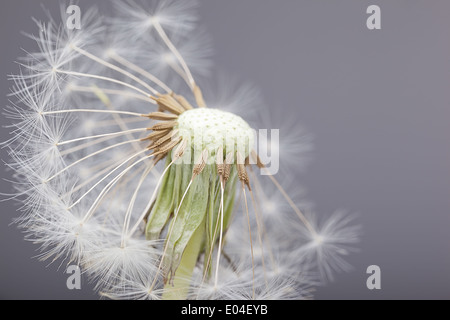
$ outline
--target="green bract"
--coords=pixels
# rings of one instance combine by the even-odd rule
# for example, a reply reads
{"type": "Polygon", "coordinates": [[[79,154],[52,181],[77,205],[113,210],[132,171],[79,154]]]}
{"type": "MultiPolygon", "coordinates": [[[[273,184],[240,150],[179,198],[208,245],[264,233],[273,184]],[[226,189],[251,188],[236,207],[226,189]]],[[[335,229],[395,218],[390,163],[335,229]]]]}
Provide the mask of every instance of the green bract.
{"type": "MultiPolygon", "coordinates": [[[[159,239],[164,229],[172,229],[172,235],[167,240],[167,250],[163,267],[169,281],[175,277],[184,280],[191,274],[200,254],[206,253],[204,273],[210,274],[212,263],[210,255],[220,233],[216,228],[220,204],[220,184],[215,165],[207,165],[200,175],[193,180],[192,185],[181,203],[182,198],[191,180],[193,165],[181,164],[175,164],[170,168],[163,181],[161,188],[147,220],[146,235],[149,240],[159,239]],[[175,220],[173,216],[179,210],[175,220]]],[[[233,166],[229,180],[225,186],[224,199],[224,221],[225,229],[230,224],[233,209],[237,178],[236,170],[233,166]]],[[[185,290],[186,286],[182,285],[180,290],[185,290]]],[[[173,293],[180,296],[181,292],[173,293]]],[[[170,163],[169,156],[166,165],[170,163]]]]}

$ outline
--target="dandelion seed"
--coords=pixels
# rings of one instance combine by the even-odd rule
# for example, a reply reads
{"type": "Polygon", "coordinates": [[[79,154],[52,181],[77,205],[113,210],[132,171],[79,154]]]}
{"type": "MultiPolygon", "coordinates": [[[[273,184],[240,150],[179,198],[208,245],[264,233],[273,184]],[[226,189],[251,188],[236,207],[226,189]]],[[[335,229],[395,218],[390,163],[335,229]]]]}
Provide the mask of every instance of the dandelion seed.
{"type": "MultiPolygon", "coordinates": [[[[244,85],[232,90],[203,94],[198,75],[206,75],[210,45],[202,45],[208,37],[196,27],[195,1],[115,1],[118,12],[114,19],[93,19],[100,13],[94,9],[86,12],[82,30],[67,32],[63,22],[49,17],[49,22],[37,22],[38,36],[28,36],[37,42],[39,49],[20,60],[21,71],[13,77],[12,102],[6,113],[12,121],[10,139],[3,144],[9,151],[11,159],[7,165],[14,173],[15,199],[20,201],[21,216],[16,220],[27,233],[27,239],[41,246],[41,260],[79,263],[94,282],[101,297],[112,299],[298,299],[311,297],[311,287],[318,282],[311,271],[313,265],[328,278],[347,266],[342,258],[357,240],[358,232],[347,215],[334,215],[322,225],[303,213],[296,197],[299,184],[289,184],[272,176],[258,177],[259,170],[267,171],[255,150],[254,131],[246,120],[236,114],[236,107],[248,107],[258,92],[244,85]],[[223,96],[231,96],[232,103],[224,102],[223,96]]],[[[296,139],[287,141],[287,148],[299,149],[296,139]]],[[[285,156],[292,162],[297,154],[288,151],[285,156]]]]}

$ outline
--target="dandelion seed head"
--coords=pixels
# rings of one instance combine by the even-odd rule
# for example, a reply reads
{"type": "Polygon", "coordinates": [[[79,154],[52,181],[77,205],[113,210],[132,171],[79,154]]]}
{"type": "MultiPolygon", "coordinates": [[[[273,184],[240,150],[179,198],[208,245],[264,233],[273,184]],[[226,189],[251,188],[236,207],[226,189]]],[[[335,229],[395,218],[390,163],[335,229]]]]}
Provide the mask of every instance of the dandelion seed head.
{"type": "Polygon", "coordinates": [[[319,269],[323,281],[333,280],[336,273],[351,270],[351,265],[343,259],[351,252],[357,251],[354,246],[358,243],[361,233],[361,229],[359,225],[354,223],[355,217],[344,211],[337,211],[326,220],[321,223],[317,222],[316,218],[311,216],[311,220],[316,226],[317,234],[312,234],[299,225],[294,228],[306,237],[307,242],[296,249],[298,256],[305,255],[305,258],[315,263],[319,269]]]}
{"type": "Polygon", "coordinates": [[[277,110],[277,117],[262,107],[261,93],[253,86],[225,76],[214,85],[210,77],[217,74],[210,72],[212,48],[207,30],[198,26],[197,1],[160,0],[156,1],[115,1],[115,17],[103,17],[96,8],[83,11],[83,29],[71,31],[65,27],[66,9],[61,5],[61,18],[48,17],[48,22],[36,21],[37,35],[27,35],[39,45],[37,52],[28,52],[19,62],[20,72],[12,77],[11,102],[5,113],[11,120],[11,138],[5,142],[10,158],[8,166],[13,173],[14,198],[20,202],[18,224],[26,233],[26,238],[40,246],[40,259],[55,263],[76,262],[90,278],[101,297],[112,299],[166,299],[172,297],[195,299],[298,299],[310,297],[310,287],[318,283],[311,269],[317,268],[327,279],[336,271],[348,269],[343,257],[350,253],[359,236],[358,230],[347,215],[337,214],[321,224],[300,210],[309,206],[291,168],[276,177],[260,177],[258,172],[267,169],[256,152],[255,128],[268,123],[256,118],[249,121],[250,115],[259,115],[265,120],[278,119],[281,141],[269,141],[269,153],[279,148],[282,162],[299,166],[305,163],[310,147],[310,138],[303,138],[295,118],[292,126],[286,126],[287,119],[293,117],[277,110]],[[250,160],[255,153],[257,159],[255,167],[250,160]]]}

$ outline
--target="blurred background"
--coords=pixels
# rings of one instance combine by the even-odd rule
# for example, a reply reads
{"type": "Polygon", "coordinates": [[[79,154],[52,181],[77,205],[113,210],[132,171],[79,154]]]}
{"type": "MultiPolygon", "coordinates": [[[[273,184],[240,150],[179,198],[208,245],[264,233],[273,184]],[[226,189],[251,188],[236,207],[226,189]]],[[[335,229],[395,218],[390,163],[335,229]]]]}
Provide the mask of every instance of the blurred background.
{"type": "MultiPolygon", "coordinates": [[[[314,136],[314,159],[304,172],[295,172],[295,178],[307,190],[306,198],[314,203],[318,215],[325,217],[340,208],[357,213],[364,232],[358,253],[347,257],[353,268],[351,272],[337,275],[335,281],[317,289],[316,299],[450,299],[450,64],[450,2],[445,0],[373,0],[369,1],[333,0],[310,1],[302,0],[200,0],[200,19],[212,37],[215,50],[214,62],[219,69],[251,82],[262,90],[264,102],[282,119],[294,119],[314,136]],[[368,290],[366,268],[377,264],[381,269],[381,290],[368,290]],[[378,5],[381,9],[381,30],[367,30],[368,5],[378,5]]],[[[91,286],[84,278],[81,290],[67,290],[65,268],[40,262],[34,258],[37,248],[23,239],[23,235],[11,222],[17,215],[15,203],[1,202],[0,227],[0,299],[98,299],[91,286]]],[[[40,4],[58,13],[59,2],[55,0],[3,0],[0,16],[1,59],[0,64],[0,100],[2,106],[8,105],[9,84],[6,75],[18,72],[14,61],[23,54],[21,48],[32,48],[33,43],[20,32],[36,32],[31,17],[45,18],[40,4]]],[[[81,9],[95,3],[105,11],[109,10],[110,1],[78,1],[81,9]]],[[[0,192],[11,192],[10,183],[1,181],[0,192]]],[[[8,128],[1,128],[2,141],[8,137],[8,128]]],[[[7,160],[6,150],[1,150],[1,159],[7,160]]],[[[1,176],[7,180],[8,174],[3,167],[1,176]]],[[[7,123],[3,115],[0,121],[2,125],[7,123]]]]}

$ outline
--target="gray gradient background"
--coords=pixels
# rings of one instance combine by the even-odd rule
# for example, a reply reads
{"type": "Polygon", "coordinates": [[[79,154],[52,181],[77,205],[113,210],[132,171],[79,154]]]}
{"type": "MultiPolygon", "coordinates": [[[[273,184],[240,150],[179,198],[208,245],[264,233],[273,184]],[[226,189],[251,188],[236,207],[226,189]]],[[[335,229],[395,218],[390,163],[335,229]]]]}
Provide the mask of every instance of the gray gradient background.
{"type": "MultiPolygon", "coordinates": [[[[266,103],[275,107],[283,105],[287,117],[294,117],[315,136],[315,160],[298,180],[308,189],[307,198],[314,202],[319,213],[328,214],[341,207],[359,213],[364,232],[359,253],[348,258],[354,267],[352,272],[339,275],[334,283],[318,290],[316,299],[450,299],[450,141],[450,1],[444,0],[370,0],[265,1],[257,0],[203,0],[200,10],[201,19],[211,33],[216,51],[215,62],[220,68],[249,80],[262,89],[266,103]],[[380,5],[382,12],[382,31],[369,31],[366,27],[366,8],[372,4],[380,5]],[[380,265],[382,272],[382,290],[369,291],[366,287],[366,267],[372,264],[380,265]]],[[[89,284],[84,280],[81,291],[69,291],[65,285],[67,275],[55,265],[48,266],[33,259],[37,248],[23,240],[22,234],[10,223],[16,213],[12,202],[1,203],[0,228],[0,299],[96,299],[89,284]]],[[[13,62],[20,53],[20,47],[29,48],[31,43],[21,35],[20,31],[35,31],[30,16],[43,17],[40,2],[51,8],[57,8],[58,1],[2,0],[0,18],[1,61],[0,66],[0,99],[2,107],[7,104],[6,94],[10,85],[5,76],[18,71],[13,62]]],[[[108,9],[108,1],[81,1],[81,7],[95,2],[108,9]]],[[[1,182],[0,192],[10,191],[8,182],[1,182]]],[[[7,129],[1,129],[2,139],[7,136],[7,129]]]]}

